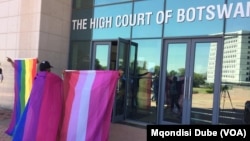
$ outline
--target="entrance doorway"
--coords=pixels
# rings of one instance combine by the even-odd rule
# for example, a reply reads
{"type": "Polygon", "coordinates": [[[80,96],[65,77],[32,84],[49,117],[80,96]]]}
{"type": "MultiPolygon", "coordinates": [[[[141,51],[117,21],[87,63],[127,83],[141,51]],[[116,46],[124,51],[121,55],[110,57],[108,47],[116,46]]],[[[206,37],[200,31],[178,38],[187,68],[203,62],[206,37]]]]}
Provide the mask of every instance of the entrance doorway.
{"type": "Polygon", "coordinates": [[[222,49],[222,38],[201,38],[197,39],[166,39],[162,50],[161,71],[161,76],[159,110],[159,124],[214,124],[218,123],[219,107],[221,76],[222,49]]]}
{"type": "Polygon", "coordinates": [[[133,105],[136,99],[134,95],[135,77],[137,73],[136,71],[137,61],[137,47],[138,47],[137,43],[127,40],[119,38],[118,40],[108,41],[95,41],[92,43],[91,58],[91,69],[96,70],[118,70],[122,72],[116,89],[115,99],[114,104],[112,116],[112,121],[115,122],[121,121],[125,119],[126,115],[133,111],[135,108],[133,105]]]}

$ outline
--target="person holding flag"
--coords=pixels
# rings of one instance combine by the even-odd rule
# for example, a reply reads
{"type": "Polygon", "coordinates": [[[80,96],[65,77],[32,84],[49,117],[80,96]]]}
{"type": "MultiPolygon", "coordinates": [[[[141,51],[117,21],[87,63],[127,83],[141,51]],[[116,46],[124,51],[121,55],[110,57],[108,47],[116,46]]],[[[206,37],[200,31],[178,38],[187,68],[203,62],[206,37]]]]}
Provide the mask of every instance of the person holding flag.
{"type": "Polygon", "coordinates": [[[11,119],[11,121],[8,128],[5,132],[7,134],[11,136],[12,136],[16,126],[21,116],[28,101],[32,87],[34,79],[35,75],[36,77],[38,59],[36,58],[21,58],[13,60],[9,57],[7,57],[7,61],[11,64],[14,69],[14,102],[12,114],[11,119]]]}
{"type": "MultiPolygon", "coordinates": [[[[39,67],[39,71],[35,76],[31,92],[30,93],[30,97],[26,106],[23,112],[14,129],[12,136],[13,141],[45,141],[43,140],[49,141],[53,141],[57,140],[58,136],[59,129],[61,121],[63,104],[63,97],[62,93],[63,89],[63,82],[61,78],[55,74],[50,71],[52,67],[49,62],[45,60],[40,62],[39,67]]],[[[10,58],[9,60],[10,63],[14,64],[10,58]]]]}
{"type": "Polygon", "coordinates": [[[54,141],[58,139],[59,128],[60,126],[62,114],[63,106],[63,82],[61,78],[55,74],[50,71],[52,67],[48,61],[42,61],[39,66],[39,71],[36,76],[34,82],[31,93],[28,105],[26,106],[25,111],[19,123],[13,136],[13,141],[35,141],[33,140],[40,141],[54,141]]]}
{"type": "MultiPolygon", "coordinates": [[[[3,73],[3,72],[2,68],[0,66],[0,80],[1,84],[4,78],[3,73]]],[[[1,62],[0,64],[1,66],[1,62]]]]}

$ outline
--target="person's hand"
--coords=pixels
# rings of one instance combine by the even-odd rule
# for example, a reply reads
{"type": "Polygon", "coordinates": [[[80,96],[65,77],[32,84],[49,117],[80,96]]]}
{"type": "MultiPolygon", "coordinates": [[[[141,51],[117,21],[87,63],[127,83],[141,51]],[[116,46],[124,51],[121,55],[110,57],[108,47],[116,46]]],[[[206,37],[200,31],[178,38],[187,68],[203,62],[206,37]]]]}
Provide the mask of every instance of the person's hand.
{"type": "Polygon", "coordinates": [[[14,63],[12,59],[8,57],[7,56],[7,61],[10,62],[13,67],[14,67],[14,63]]]}
{"type": "Polygon", "coordinates": [[[62,72],[63,77],[66,71],[66,69],[63,69],[62,72]]]}
{"type": "Polygon", "coordinates": [[[124,71],[122,70],[118,70],[119,72],[119,76],[121,77],[124,73],[124,71]]]}
{"type": "Polygon", "coordinates": [[[11,58],[7,57],[7,61],[11,63],[13,63],[13,60],[11,58]]]}

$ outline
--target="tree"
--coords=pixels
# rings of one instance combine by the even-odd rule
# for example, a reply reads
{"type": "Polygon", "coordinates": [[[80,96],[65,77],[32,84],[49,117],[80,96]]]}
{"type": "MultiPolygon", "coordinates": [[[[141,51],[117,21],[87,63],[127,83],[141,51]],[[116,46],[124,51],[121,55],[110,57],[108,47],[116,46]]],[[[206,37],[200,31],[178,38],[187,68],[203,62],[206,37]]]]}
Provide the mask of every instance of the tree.
{"type": "Polygon", "coordinates": [[[205,84],[205,79],[203,75],[202,74],[194,73],[193,86],[194,87],[198,87],[203,84],[205,84]]]}
{"type": "Polygon", "coordinates": [[[180,76],[184,76],[185,74],[185,69],[184,68],[180,68],[178,69],[179,73],[180,76]]]}
{"type": "Polygon", "coordinates": [[[103,69],[101,65],[99,60],[97,59],[95,59],[95,69],[98,70],[102,70],[103,69]]]}
{"type": "Polygon", "coordinates": [[[170,76],[174,76],[178,73],[174,70],[171,70],[168,75],[170,76]]]}

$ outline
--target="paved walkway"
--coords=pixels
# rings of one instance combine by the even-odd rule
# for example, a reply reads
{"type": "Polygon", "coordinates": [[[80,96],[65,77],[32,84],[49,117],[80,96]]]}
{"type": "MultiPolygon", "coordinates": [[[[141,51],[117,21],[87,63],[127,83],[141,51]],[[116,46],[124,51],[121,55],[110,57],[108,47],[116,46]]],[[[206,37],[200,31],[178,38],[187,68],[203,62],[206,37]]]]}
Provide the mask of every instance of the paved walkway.
{"type": "MultiPolygon", "coordinates": [[[[6,80],[4,84],[3,82],[0,86],[0,132],[0,141],[10,141],[12,140],[10,136],[8,136],[5,132],[9,125],[11,119],[12,109],[11,110],[13,103],[14,99],[13,94],[13,88],[7,88],[7,82],[6,80]]],[[[127,125],[115,123],[111,123],[109,141],[146,141],[146,129],[144,129],[127,125]]],[[[11,83],[10,85],[11,87],[12,82],[9,83],[11,83]]]]}
{"type": "MultiPolygon", "coordinates": [[[[109,141],[146,141],[146,129],[140,128],[122,124],[115,123],[111,123],[110,134],[109,141]]],[[[11,137],[6,134],[5,135],[5,130],[6,130],[10,122],[12,110],[6,108],[0,107],[0,141],[11,141],[11,137]]]]}
{"type": "Polygon", "coordinates": [[[5,131],[7,128],[10,122],[10,119],[12,111],[9,109],[4,108],[0,107],[0,141],[11,141],[11,137],[6,134],[5,131]]]}

